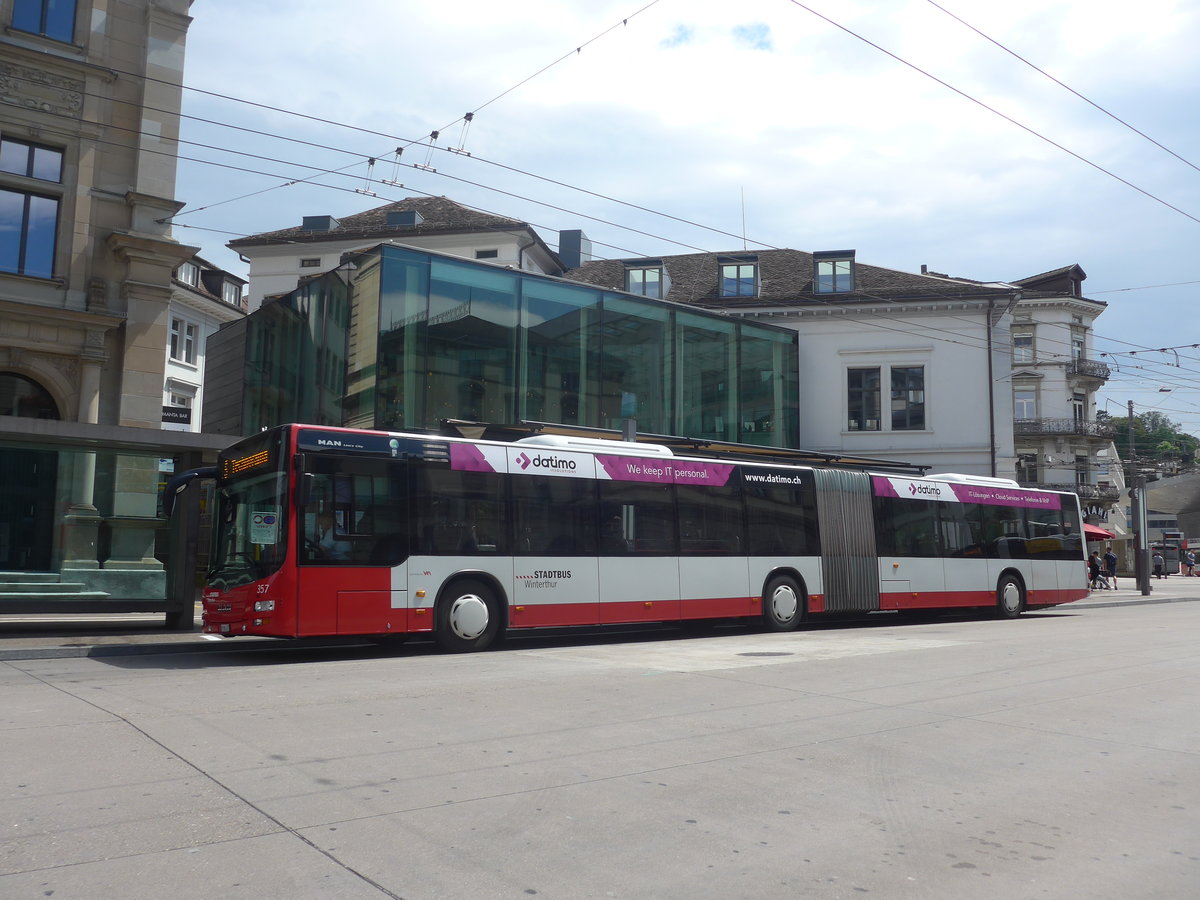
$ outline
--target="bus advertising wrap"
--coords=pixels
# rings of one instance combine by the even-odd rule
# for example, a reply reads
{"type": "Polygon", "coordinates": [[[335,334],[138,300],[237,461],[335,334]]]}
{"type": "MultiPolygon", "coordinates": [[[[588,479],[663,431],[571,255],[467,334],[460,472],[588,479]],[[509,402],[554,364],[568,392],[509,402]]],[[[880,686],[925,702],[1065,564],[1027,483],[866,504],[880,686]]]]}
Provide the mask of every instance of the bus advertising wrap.
{"type": "Polygon", "coordinates": [[[886,476],[872,476],[874,496],[909,499],[1044,509],[1061,509],[1061,495],[1025,490],[1015,487],[940,482],[929,480],[915,480],[886,476]]]}
{"type": "Polygon", "coordinates": [[[728,484],[735,469],[735,465],[665,458],[618,455],[592,455],[588,453],[566,452],[538,447],[510,447],[454,443],[450,445],[451,468],[460,471],[490,472],[635,482],[724,486],[728,484]]]}
{"type": "Polygon", "coordinates": [[[734,465],[656,458],[643,458],[623,456],[599,456],[595,457],[599,466],[597,477],[617,481],[627,481],[722,486],[727,484],[734,469],[734,465]]]}

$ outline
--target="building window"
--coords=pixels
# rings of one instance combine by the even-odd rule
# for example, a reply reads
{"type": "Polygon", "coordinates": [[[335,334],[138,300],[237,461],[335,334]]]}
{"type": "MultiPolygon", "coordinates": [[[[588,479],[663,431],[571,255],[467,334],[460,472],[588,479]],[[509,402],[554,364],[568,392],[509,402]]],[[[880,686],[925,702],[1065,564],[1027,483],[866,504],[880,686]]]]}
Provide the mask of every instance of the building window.
{"type": "Polygon", "coordinates": [[[1034,359],[1034,335],[1032,330],[1012,331],[1012,347],[1013,351],[1012,358],[1014,363],[1031,363],[1034,359]]]}
{"type": "Polygon", "coordinates": [[[1017,386],[1014,390],[1014,420],[1031,420],[1037,417],[1036,389],[1017,386]]]}
{"type": "Polygon", "coordinates": [[[723,263],[720,267],[720,293],[721,297],[741,296],[756,297],[758,293],[757,263],[723,263]]]}
{"type": "Polygon", "coordinates": [[[190,262],[185,262],[177,269],[177,276],[178,280],[193,287],[197,286],[199,278],[199,270],[198,266],[190,262]]]}
{"type": "Polygon", "coordinates": [[[1084,454],[1077,454],[1075,458],[1075,480],[1077,485],[1086,485],[1090,483],[1091,475],[1091,471],[1090,458],[1084,454]]]}
{"type": "Polygon", "coordinates": [[[1038,454],[1033,451],[1018,451],[1016,469],[1017,481],[1022,484],[1040,484],[1038,454]]]}
{"type": "Polygon", "coordinates": [[[854,260],[852,255],[842,252],[834,254],[814,254],[814,293],[845,293],[854,291],[854,260]]]}
{"type": "Polygon", "coordinates": [[[12,23],[14,29],[44,36],[62,42],[73,42],[76,0],[14,0],[12,23]]]}
{"type": "Polygon", "coordinates": [[[647,297],[662,299],[666,293],[663,289],[664,281],[664,274],[661,266],[654,267],[631,267],[626,269],[625,276],[625,288],[627,292],[647,297]]]}
{"type": "Polygon", "coordinates": [[[1087,421],[1087,399],[1085,394],[1073,393],[1071,402],[1073,419],[1077,427],[1084,425],[1087,421]]]}
{"type": "MultiPolygon", "coordinates": [[[[42,278],[53,277],[60,203],[59,197],[11,187],[0,189],[0,271],[42,278]]],[[[0,173],[57,184],[62,182],[63,152],[57,149],[6,138],[0,140],[0,173]]]]}
{"type": "Polygon", "coordinates": [[[498,258],[498,249],[483,249],[475,251],[475,259],[494,259],[498,258]]]}
{"type": "Polygon", "coordinates": [[[880,370],[877,366],[872,368],[852,368],[847,371],[847,387],[848,409],[847,428],[851,431],[881,431],[880,416],[881,386],[880,370]]]}
{"type": "Polygon", "coordinates": [[[910,366],[908,367],[891,367],[891,430],[925,430],[924,366],[910,366]]]}
{"type": "Polygon", "coordinates": [[[0,271],[41,278],[53,277],[59,207],[58,198],[0,188],[0,271]]]}
{"type": "Polygon", "coordinates": [[[62,174],[63,152],[58,149],[37,145],[22,141],[5,138],[0,141],[0,171],[11,174],[61,184],[62,174]]]}
{"type": "Polygon", "coordinates": [[[195,366],[197,353],[196,342],[196,328],[195,324],[174,317],[171,322],[170,335],[170,359],[195,366]]]}
{"type": "Polygon", "coordinates": [[[227,281],[223,281],[223,300],[227,303],[234,306],[239,306],[241,299],[241,286],[235,282],[227,281]]]}
{"type": "Polygon", "coordinates": [[[301,258],[299,263],[300,267],[320,267],[321,261],[319,257],[317,258],[301,258]]]}
{"type": "Polygon", "coordinates": [[[1072,333],[1072,360],[1076,361],[1085,359],[1085,339],[1083,335],[1078,333],[1072,333]]]}

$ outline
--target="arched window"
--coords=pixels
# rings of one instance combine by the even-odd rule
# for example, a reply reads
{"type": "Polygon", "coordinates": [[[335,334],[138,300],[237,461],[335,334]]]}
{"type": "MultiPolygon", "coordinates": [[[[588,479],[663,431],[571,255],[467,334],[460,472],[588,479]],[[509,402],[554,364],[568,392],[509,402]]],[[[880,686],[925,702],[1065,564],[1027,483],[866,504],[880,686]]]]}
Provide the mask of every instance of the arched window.
{"type": "Polygon", "coordinates": [[[51,395],[43,387],[27,377],[12,373],[0,373],[0,415],[57,420],[60,416],[57,405],[51,395]]]}

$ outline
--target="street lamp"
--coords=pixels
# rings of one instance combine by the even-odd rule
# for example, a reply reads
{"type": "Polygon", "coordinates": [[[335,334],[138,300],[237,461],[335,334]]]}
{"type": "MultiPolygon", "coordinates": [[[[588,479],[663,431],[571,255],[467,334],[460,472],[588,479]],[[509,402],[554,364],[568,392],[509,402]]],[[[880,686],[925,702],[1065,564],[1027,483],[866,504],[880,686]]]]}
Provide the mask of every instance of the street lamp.
{"type": "MultiPolygon", "coordinates": [[[[1137,473],[1134,451],[1134,401],[1128,401],[1128,470],[1127,483],[1129,491],[1131,515],[1134,538],[1134,569],[1137,586],[1142,596],[1147,596],[1151,593],[1149,577],[1147,531],[1145,503],[1145,477],[1137,473]]],[[[1170,387],[1159,390],[1170,391],[1170,387]]]]}

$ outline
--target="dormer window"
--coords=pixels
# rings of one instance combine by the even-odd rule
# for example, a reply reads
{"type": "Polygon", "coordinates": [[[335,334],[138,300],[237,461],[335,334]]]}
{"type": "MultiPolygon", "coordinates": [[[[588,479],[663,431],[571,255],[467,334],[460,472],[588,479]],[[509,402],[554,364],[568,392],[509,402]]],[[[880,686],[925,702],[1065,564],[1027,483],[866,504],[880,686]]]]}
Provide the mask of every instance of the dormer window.
{"type": "Polygon", "coordinates": [[[238,283],[226,280],[223,284],[223,300],[228,304],[239,307],[241,299],[241,287],[238,283]]]}
{"type": "Polygon", "coordinates": [[[199,272],[199,268],[194,263],[186,262],[181,265],[177,271],[177,277],[179,281],[194,287],[198,284],[199,272]]]}
{"type": "Polygon", "coordinates": [[[814,267],[813,284],[815,293],[821,294],[832,293],[846,293],[854,291],[854,262],[855,250],[845,251],[826,251],[813,253],[814,267]]]}
{"type": "Polygon", "coordinates": [[[669,280],[661,263],[656,262],[652,264],[631,265],[626,267],[625,274],[625,290],[630,293],[652,298],[661,299],[666,296],[669,280]]]}
{"type": "Polygon", "coordinates": [[[720,297],[753,297],[758,295],[759,291],[758,268],[757,259],[748,259],[728,260],[720,262],[720,297]]]}

